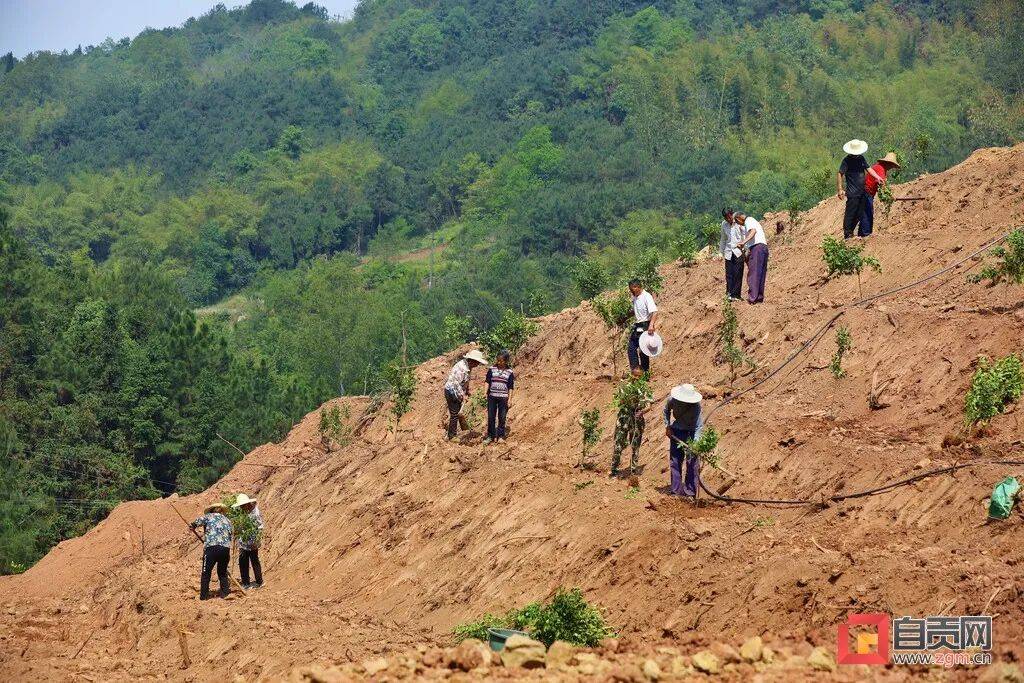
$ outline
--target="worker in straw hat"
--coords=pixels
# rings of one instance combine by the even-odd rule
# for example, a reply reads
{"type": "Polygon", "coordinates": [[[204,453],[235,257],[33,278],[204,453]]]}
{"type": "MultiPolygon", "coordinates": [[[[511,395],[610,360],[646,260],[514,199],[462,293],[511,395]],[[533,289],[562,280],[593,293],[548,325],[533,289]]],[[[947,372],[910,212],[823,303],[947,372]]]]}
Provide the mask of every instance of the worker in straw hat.
{"type": "Polygon", "coordinates": [[[228,569],[233,532],[233,526],[227,516],[228,510],[227,505],[216,503],[206,507],[203,514],[190,524],[192,531],[201,525],[204,529],[204,550],[200,586],[200,600],[206,600],[209,596],[209,587],[212,570],[216,564],[221,597],[226,598],[230,593],[228,569]]]}
{"type": "Polygon", "coordinates": [[[864,207],[864,214],[861,220],[864,235],[870,235],[873,230],[874,208],[874,199],[878,191],[888,184],[888,175],[890,171],[898,171],[901,167],[895,152],[889,152],[884,156],[878,159],[876,163],[868,169],[864,182],[866,200],[864,207]]]}
{"type": "Polygon", "coordinates": [[[470,379],[472,369],[486,363],[486,359],[479,350],[473,349],[467,353],[452,367],[444,387],[444,393],[449,415],[447,433],[448,439],[454,439],[460,426],[464,430],[469,429],[465,418],[461,413],[462,407],[470,392],[470,379]]]}
{"type": "Polygon", "coordinates": [[[669,455],[670,473],[670,490],[671,494],[696,498],[699,483],[700,465],[700,458],[685,446],[699,438],[702,427],[701,406],[702,396],[692,384],[680,384],[672,389],[664,407],[663,413],[666,435],[670,441],[669,455]],[[682,469],[685,460],[685,479],[682,469]]]}
{"type": "Polygon", "coordinates": [[[869,167],[864,156],[868,149],[868,145],[864,140],[855,139],[847,142],[842,148],[846,155],[840,165],[837,176],[837,197],[846,200],[843,222],[844,239],[853,237],[855,228],[859,237],[867,236],[862,219],[864,215],[867,198],[865,187],[865,180],[869,167]]]}
{"type": "Polygon", "coordinates": [[[259,556],[259,549],[262,539],[264,527],[264,522],[256,500],[241,492],[232,507],[246,514],[245,520],[238,531],[239,547],[239,567],[243,588],[260,588],[263,584],[262,571],[259,556]],[[255,581],[250,583],[250,563],[252,568],[255,581]]]}

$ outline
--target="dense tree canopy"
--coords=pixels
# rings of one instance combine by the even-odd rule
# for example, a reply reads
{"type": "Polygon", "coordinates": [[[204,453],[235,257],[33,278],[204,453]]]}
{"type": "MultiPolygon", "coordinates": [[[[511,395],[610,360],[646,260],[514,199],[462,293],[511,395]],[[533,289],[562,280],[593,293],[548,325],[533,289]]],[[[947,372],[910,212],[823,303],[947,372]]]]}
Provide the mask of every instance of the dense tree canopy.
{"type": "Polygon", "coordinates": [[[806,209],[828,194],[842,141],[856,136],[905,156],[905,177],[955,164],[976,147],[1016,142],[1024,132],[1024,75],[1018,55],[1024,19],[1015,1],[835,0],[542,0],[537,2],[362,0],[351,22],[338,23],[314,3],[256,0],[238,9],[218,6],[183,25],[65,53],[0,57],[0,236],[3,296],[0,326],[0,571],[18,571],[56,541],[85,529],[119,499],[201,489],[235,458],[217,432],[245,448],[278,436],[299,416],[335,394],[373,391],[405,332],[410,359],[424,359],[461,340],[442,333],[446,318],[466,330],[486,330],[509,308],[538,313],[579,300],[569,273],[582,256],[603,278],[620,279],[636,254],[665,258],[702,237],[723,200],[752,212],[806,209]]]}

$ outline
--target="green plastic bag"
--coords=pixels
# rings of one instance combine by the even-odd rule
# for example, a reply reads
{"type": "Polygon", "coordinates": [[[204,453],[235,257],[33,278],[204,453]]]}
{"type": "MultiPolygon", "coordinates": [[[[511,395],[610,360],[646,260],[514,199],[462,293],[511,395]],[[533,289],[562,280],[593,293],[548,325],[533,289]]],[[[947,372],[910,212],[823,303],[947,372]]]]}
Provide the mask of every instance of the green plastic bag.
{"type": "Polygon", "coordinates": [[[990,501],[988,516],[993,519],[1004,520],[1009,517],[1016,501],[1016,497],[1020,489],[1020,485],[1014,477],[1008,477],[995,486],[990,501]]]}

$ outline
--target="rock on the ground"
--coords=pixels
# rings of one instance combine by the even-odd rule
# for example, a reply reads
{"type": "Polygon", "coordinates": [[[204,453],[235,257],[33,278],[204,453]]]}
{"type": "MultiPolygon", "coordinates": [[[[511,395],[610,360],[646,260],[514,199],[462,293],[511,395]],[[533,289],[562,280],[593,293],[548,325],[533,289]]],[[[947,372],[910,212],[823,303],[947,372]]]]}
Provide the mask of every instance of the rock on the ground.
{"type": "Polygon", "coordinates": [[[288,679],[293,683],[352,683],[353,679],[338,669],[334,667],[329,668],[317,665],[312,665],[298,668],[293,670],[288,679]]]}
{"type": "Polygon", "coordinates": [[[740,655],[743,660],[751,663],[761,661],[764,650],[763,642],[760,636],[755,636],[746,640],[742,645],[740,649],[740,655]]]}
{"type": "Polygon", "coordinates": [[[657,681],[661,679],[663,674],[660,666],[654,659],[648,659],[644,661],[642,668],[642,672],[647,679],[651,681],[657,681]]]}
{"type": "Polygon", "coordinates": [[[547,666],[551,668],[563,666],[568,666],[576,655],[576,649],[572,644],[559,640],[553,643],[547,652],[546,659],[547,666]]]}
{"type": "Polygon", "coordinates": [[[578,652],[575,657],[577,662],[576,671],[585,676],[592,676],[600,674],[611,668],[611,663],[606,660],[600,658],[597,654],[590,652],[578,652]]]}
{"type": "Polygon", "coordinates": [[[490,647],[476,638],[468,638],[460,643],[453,652],[450,662],[451,667],[467,672],[472,670],[490,665],[491,661],[490,647]]]}
{"type": "Polygon", "coordinates": [[[698,670],[710,674],[716,674],[720,669],[720,662],[718,657],[713,653],[707,650],[703,650],[692,656],[692,664],[698,670]]]}
{"type": "Polygon", "coordinates": [[[815,669],[825,671],[835,671],[836,667],[835,657],[826,648],[818,646],[814,648],[808,656],[807,661],[810,666],[815,669]]]}
{"type": "Polygon", "coordinates": [[[620,664],[612,667],[604,679],[605,683],[646,683],[646,678],[637,665],[620,664]]]}
{"type": "Polygon", "coordinates": [[[769,647],[763,647],[761,658],[764,663],[769,664],[773,663],[776,659],[776,655],[773,649],[769,647]]]}
{"type": "Polygon", "coordinates": [[[501,652],[501,660],[505,667],[541,668],[545,666],[546,660],[546,649],[542,643],[526,636],[516,634],[507,639],[504,648],[501,652]]]}

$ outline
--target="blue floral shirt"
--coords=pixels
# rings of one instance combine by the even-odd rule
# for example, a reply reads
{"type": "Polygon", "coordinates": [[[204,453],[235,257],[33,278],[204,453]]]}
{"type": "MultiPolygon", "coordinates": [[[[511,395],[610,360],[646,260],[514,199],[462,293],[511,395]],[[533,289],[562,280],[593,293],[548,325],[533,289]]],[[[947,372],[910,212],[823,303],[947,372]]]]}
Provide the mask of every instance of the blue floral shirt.
{"type": "Polygon", "coordinates": [[[199,526],[204,526],[204,547],[221,546],[230,548],[232,540],[233,531],[233,527],[229,519],[224,515],[220,513],[207,513],[197,518],[191,525],[193,529],[199,526]]]}
{"type": "Polygon", "coordinates": [[[258,507],[252,508],[254,509],[247,514],[254,524],[255,528],[251,533],[241,535],[239,538],[239,547],[243,550],[251,550],[259,547],[264,527],[263,519],[258,507]]]}

